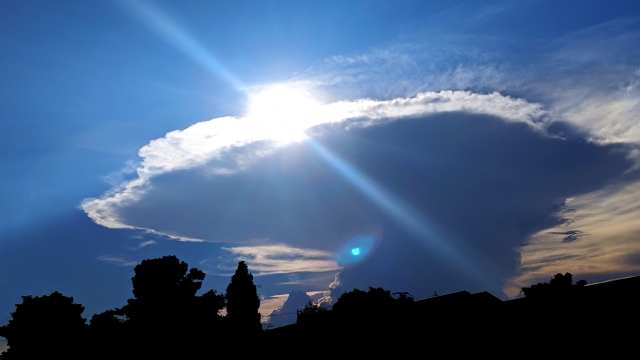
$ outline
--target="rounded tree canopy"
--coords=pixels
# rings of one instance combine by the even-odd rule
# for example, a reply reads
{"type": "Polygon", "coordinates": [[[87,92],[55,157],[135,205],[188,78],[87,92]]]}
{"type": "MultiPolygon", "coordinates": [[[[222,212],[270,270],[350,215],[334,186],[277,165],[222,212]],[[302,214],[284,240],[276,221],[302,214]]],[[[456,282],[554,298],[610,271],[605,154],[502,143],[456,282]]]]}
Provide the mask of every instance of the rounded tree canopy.
{"type": "Polygon", "coordinates": [[[135,275],[132,279],[133,287],[133,293],[136,299],[143,300],[149,300],[163,298],[180,296],[189,297],[195,296],[196,292],[201,288],[205,275],[201,270],[194,268],[188,270],[188,264],[183,261],[182,262],[175,256],[171,255],[160,258],[144,260],[134,268],[135,275]]]}

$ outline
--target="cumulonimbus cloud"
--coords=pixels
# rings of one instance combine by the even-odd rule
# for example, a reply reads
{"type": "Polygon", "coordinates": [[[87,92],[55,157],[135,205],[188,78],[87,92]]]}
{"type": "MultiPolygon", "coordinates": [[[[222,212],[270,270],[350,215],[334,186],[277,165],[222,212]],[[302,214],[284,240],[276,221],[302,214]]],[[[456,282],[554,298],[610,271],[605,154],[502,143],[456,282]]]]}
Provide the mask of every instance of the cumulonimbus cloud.
{"type": "MultiPolygon", "coordinates": [[[[277,135],[283,131],[290,132],[292,127],[301,134],[315,126],[333,123],[340,123],[352,118],[365,118],[354,126],[373,126],[384,122],[403,120],[440,113],[455,112],[493,116],[509,122],[519,122],[527,124],[537,131],[543,132],[548,121],[545,111],[541,105],[497,93],[479,94],[466,91],[423,92],[414,97],[385,100],[362,99],[351,101],[342,101],[300,109],[300,114],[293,113],[285,114],[292,119],[284,124],[277,114],[252,113],[244,117],[224,117],[198,123],[185,129],[169,132],[162,138],[154,140],[140,149],[141,165],[137,169],[137,178],[122,184],[98,198],[88,198],[81,203],[81,207],[93,221],[102,226],[117,229],[139,229],[153,232],[157,230],[137,226],[122,215],[122,210],[134,204],[144,197],[154,177],[163,174],[207,165],[207,171],[216,174],[227,174],[242,170],[264,156],[301,138],[280,140],[277,135]]],[[[165,231],[161,234],[180,240],[193,241],[200,240],[165,231]]],[[[283,106],[288,105],[285,98],[283,106]]]]}
{"type": "MultiPolygon", "coordinates": [[[[635,25],[638,21],[621,19],[609,22],[556,40],[534,51],[539,58],[536,68],[519,66],[508,59],[473,55],[474,49],[455,57],[450,54],[440,54],[432,48],[409,46],[348,57],[338,56],[325,60],[318,71],[309,71],[285,86],[307,85],[316,90],[325,90],[341,99],[368,96],[392,100],[364,99],[294,108],[283,114],[255,111],[244,117],[224,117],[202,122],[152,141],[138,151],[142,160],[135,179],[121,184],[99,198],[87,199],[80,205],[92,220],[105,227],[142,229],[181,240],[203,240],[224,242],[223,236],[209,236],[206,231],[188,233],[185,225],[180,231],[170,226],[159,230],[158,221],[141,224],[126,209],[148,209],[154,206],[136,207],[150,195],[156,177],[188,169],[199,169],[214,175],[232,174],[249,168],[262,158],[295,141],[305,139],[300,134],[318,125],[337,124],[356,118],[349,126],[375,126],[391,121],[406,121],[439,113],[456,112],[497,117],[507,122],[524,123],[542,134],[555,120],[579,128],[581,136],[596,144],[625,143],[628,147],[627,155],[639,164],[640,127],[637,120],[640,109],[640,72],[636,65],[622,62],[616,57],[622,52],[630,55],[640,35],[635,25]],[[543,105],[503,95],[494,91],[517,94],[540,101],[543,105]],[[442,89],[464,89],[473,91],[439,91],[442,89]],[[590,75],[583,76],[586,68],[590,75]]],[[[639,196],[635,184],[624,188],[606,189],[568,199],[567,203],[577,213],[558,215],[572,221],[571,226],[552,226],[513,242],[518,247],[526,238],[529,242],[517,250],[523,255],[521,273],[510,281],[505,291],[511,295],[521,286],[547,278],[551,273],[569,271],[585,274],[597,274],[636,270],[640,257],[634,237],[640,226],[635,220],[639,212],[635,205],[639,196]],[[621,212],[616,207],[630,207],[621,212]],[[624,216],[608,216],[620,213],[624,216]]],[[[314,253],[309,244],[301,242],[300,248],[287,245],[259,246],[230,246],[225,249],[233,256],[250,261],[257,274],[275,274],[321,271],[336,268],[328,253],[314,253]],[[288,256],[295,260],[283,261],[288,256]]],[[[465,42],[454,51],[474,48],[465,42]]],[[[345,279],[350,285],[353,277],[346,268],[345,279]]],[[[576,195],[565,189],[557,197],[576,195]]],[[[530,197],[521,201],[536,201],[530,197]]]]}
{"type": "MultiPolygon", "coordinates": [[[[605,46],[613,46],[609,36],[598,42],[598,34],[614,32],[621,22],[613,22],[590,33],[576,34],[577,38],[560,39],[545,51],[547,67],[534,72],[505,62],[499,64],[474,61],[455,65],[444,72],[424,73],[424,67],[416,69],[417,62],[414,53],[403,51],[384,51],[347,58],[338,56],[327,60],[322,76],[309,76],[278,86],[295,86],[305,84],[321,89],[352,82],[362,95],[362,79],[379,91],[363,93],[393,100],[359,99],[293,109],[283,114],[285,121],[269,112],[254,111],[244,117],[224,117],[202,122],[152,141],[138,151],[142,160],[135,179],[121,184],[99,198],[87,199],[80,205],[92,220],[105,227],[141,229],[181,240],[226,241],[215,237],[208,238],[205,232],[188,235],[184,231],[158,228],[152,224],[142,225],[125,210],[133,208],[147,197],[156,177],[189,169],[199,169],[214,175],[230,174],[248,169],[262,158],[295,141],[305,139],[300,134],[318,125],[346,123],[349,119],[359,118],[357,122],[348,122],[349,126],[375,126],[391,121],[405,121],[434,114],[452,112],[493,116],[508,122],[524,123],[541,133],[557,120],[579,127],[587,139],[598,144],[629,143],[628,158],[640,159],[639,151],[632,147],[640,141],[637,119],[640,109],[638,100],[640,72],[637,67],[617,66],[617,74],[611,75],[598,70],[598,61],[592,61],[592,76],[587,78],[573,71],[585,57],[585,52],[591,51],[589,58],[597,60],[617,51],[594,51],[605,46]],[[503,95],[492,91],[531,94],[545,105],[503,95]],[[476,91],[439,91],[439,89],[472,89],[476,91]]],[[[599,218],[584,218],[570,227],[549,228],[533,236],[529,244],[520,249],[523,254],[523,275],[512,280],[519,286],[538,277],[546,278],[553,271],[566,271],[569,263],[578,264],[576,269],[586,274],[619,271],[621,267],[604,255],[611,247],[603,246],[599,218]],[[588,258],[597,253],[604,259],[600,263],[609,265],[597,269],[588,267],[588,258]]],[[[329,258],[317,259],[297,247],[297,263],[292,264],[279,260],[292,250],[287,248],[233,247],[226,248],[233,255],[260,264],[259,274],[278,274],[300,271],[317,271],[334,267],[329,258]]],[[[615,45],[626,49],[637,40],[638,32],[627,32],[616,37],[615,45]]],[[[620,245],[621,254],[634,246],[630,240],[620,245]]],[[[584,203],[578,210],[583,213],[591,210],[584,203]]],[[[634,222],[626,222],[625,228],[631,232],[634,222]]],[[[628,199],[635,199],[635,193],[627,189],[628,199]]],[[[353,93],[341,98],[354,98],[353,93]]]]}

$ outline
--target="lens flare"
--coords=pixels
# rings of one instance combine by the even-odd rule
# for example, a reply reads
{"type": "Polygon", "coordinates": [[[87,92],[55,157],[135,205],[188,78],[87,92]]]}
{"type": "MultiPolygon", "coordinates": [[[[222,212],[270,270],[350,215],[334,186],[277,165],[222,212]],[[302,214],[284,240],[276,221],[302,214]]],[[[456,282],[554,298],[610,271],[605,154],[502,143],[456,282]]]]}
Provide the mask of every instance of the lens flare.
{"type": "Polygon", "coordinates": [[[339,265],[347,265],[354,264],[363,260],[370,254],[371,254],[376,242],[376,237],[373,235],[360,235],[348,240],[335,254],[334,259],[339,265]]]}

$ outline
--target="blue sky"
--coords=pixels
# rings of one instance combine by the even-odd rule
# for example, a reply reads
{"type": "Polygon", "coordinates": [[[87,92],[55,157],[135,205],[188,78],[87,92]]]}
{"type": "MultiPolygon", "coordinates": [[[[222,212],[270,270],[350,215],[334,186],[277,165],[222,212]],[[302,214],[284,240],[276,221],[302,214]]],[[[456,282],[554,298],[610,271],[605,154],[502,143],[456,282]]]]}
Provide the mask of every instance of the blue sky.
{"type": "Polygon", "coordinates": [[[274,308],[292,291],[328,291],[330,283],[344,288],[382,286],[420,296],[459,290],[486,290],[502,297],[515,296],[518,287],[567,271],[590,281],[640,273],[638,164],[640,160],[640,7],[636,1],[483,1],[479,2],[369,1],[136,1],[25,1],[3,4],[0,13],[0,232],[0,323],[4,323],[22,294],[42,295],[58,290],[84,304],[89,314],[122,305],[130,295],[131,266],[146,258],[173,254],[208,273],[204,288],[225,289],[235,262],[247,259],[267,304],[274,308]],[[362,249],[356,261],[343,261],[352,244],[362,249]]]}

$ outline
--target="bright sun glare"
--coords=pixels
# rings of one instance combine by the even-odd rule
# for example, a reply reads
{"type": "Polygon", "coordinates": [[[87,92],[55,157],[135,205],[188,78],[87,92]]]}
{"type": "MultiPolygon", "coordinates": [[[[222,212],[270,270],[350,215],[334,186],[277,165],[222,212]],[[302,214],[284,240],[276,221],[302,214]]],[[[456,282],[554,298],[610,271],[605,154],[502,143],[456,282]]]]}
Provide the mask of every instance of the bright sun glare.
{"type": "Polygon", "coordinates": [[[313,125],[317,112],[321,105],[318,101],[314,100],[306,91],[297,88],[286,86],[271,86],[251,96],[250,99],[248,118],[255,122],[256,131],[267,132],[263,134],[276,141],[286,143],[303,140],[307,137],[304,132],[308,128],[313,125]]]}

